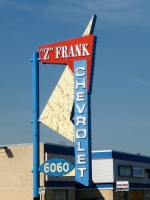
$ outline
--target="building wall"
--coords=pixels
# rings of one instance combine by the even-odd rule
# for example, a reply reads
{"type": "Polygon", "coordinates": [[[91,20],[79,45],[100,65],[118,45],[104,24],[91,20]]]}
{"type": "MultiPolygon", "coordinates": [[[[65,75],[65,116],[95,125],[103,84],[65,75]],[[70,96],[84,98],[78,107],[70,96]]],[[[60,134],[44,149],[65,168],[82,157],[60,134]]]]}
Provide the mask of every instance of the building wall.
{"type": "MultiPolygon", "coordinates": [[[[126,156],[122,156],[122,153],[115,153],[113,156],[112,151],[108,151],[105,153],[103,152],[101,157],[100,152],[94,157],[92,162],[93,168],[93,179],[94,183],[93,188],[80,188],[80,187],[75,190],[75,182],[69,179],[63,182],[58,179],[58,181],[51,180],[49,183],[45,182],[44,175],[40,172],[40,186],[46,186],[46,194],[41,196],[41,200],[52,200],[54,190],[59,190],[63,189],[67,190],[67,194],[68,200],[88,200],[92,199],[107,200],[118,200],[123,199],[119,192],[115,192],[115,184],[116,180],[123,180],[123,178],[118,177],[118,165],[124,165],[126,166],[131,165],[137,167],[142,167],[145,169],[150,169],[150,157],[144,158],[140,156],[137,161],[135,159],[127,160],[128,155],[126,156]]],[[[32,144],[27,144],[25,145],[7,146],[11,151],[5,151],[4,149],[0,149],[0,175],[1,179],[0,184],[0,200],[9,200],[7,199],[16,200],[28,200],[33,199],[33,174],[31,173],[33,162],[32,144]]],[[[150,199],[150,192],[149,188],[150,184],[149,174],[145,172],[145,178],[138,178],[128,177],[124,179],[134,183],[139,187],[137,188],[131,188],[129,192],[127,192],[128,198],[133,200],[132,193],[137,196],[142,194],[143,198],[140,200],[150,199]],[[140,184],[144,184],[145,188],[139,188],[140,184]]],[[[73,148],[69,152],[67,148],[56,146],[58,145],[48,145],[40,144],[40,165],[45,161],[45,152],[48,152],[48,159],[56,156],[65,158],[73,161],[73,148]],[[46,147],[50,151],[45,151],[46,147]]]]}
{"type": "Polygon", "coordinates": [[[113,200],[113,190],[109,189],[111,190],[107,189],[102,190],[98,189],[92,189],[90,190],[77,190],[76,193],[76,200],[80,200],[93,199],[95,198],[96,199],[100,198],[102,200],[113,200]]]}
{"type": "Polygon", "coordinates": [[[52,198],[52,193],[53,195],[52,191],[53,193],[52,189],[46,189],[45,195],[45,199],[47,200],[51,200],[52,198]]]}
{"type": "MultiPolygon", "coordinates": [[[[14,146],[9,146],[7,147],[11,150],[9,152],[5,152],[5,150],[1,149],[0,150],[0,175],[1,179],[0,184],[0,199],[5,200],[11,199],[12,200],[20,200],[20,199],[24,200],[28,200],[33,199],[33,193],[32,189],[33,185],[33,179],[31,171],[33,167],[32,160],[32,145],[28,144],[30,145],[14,146]]],[[[41,151],[40,159],[40,163],[43,163],[44,159],[44,148],[42,144],[40,146],[40,153],[41,151]]],[[[39,184],[44,185],[44,176],[40,173],[41,183],[39,184]]]]}
{"type": "Polygon", "coordinates": [[[103,159],[98,159],[92,160],[92,179],[94,183],[110,183],[114,182],[113,164],[113,159],[105,159],[101,158],[103,159]]]}
{"type": "Polygon", "coordinates": [[[150,169],[150,162],[149,164],[147,163],[138,162],[128,161],[121,160],[115,159],[114,162],[114,181],[123,181],[129,179],[127,180],[131,183],[135,183],[150,184],[150,180],[149,175],[147,172],[144,172],[144,177],[136,177],[118,176],[118,165],[128,166],[132,166],[142,168],[144,168],[144,170],[148,168],[150,169]]]}
{"type": "Polygon", "coordinates": [[[75,196],[76,198],[75,193],[75,189],[69,189],[68,192],[68,200],[75,200],[76,199],[75,196]]]}
{"type": "MultiPolygon", "coordinates": [[[[53,199],[53,195],[54,189],[47,188],[49,189],[46,189],[45,195],[45,199],[44,198],[44,196],[42,197],[43,199],[40,200],[53,200],[51,199],[53,199]]],[[[76,199],[75,196],[75,189],[66,189],[67,193],[67,200],[75,200],[76,199]]],[[[56,190],[60,190],[62,189],[58,189],[56,190]]]]}

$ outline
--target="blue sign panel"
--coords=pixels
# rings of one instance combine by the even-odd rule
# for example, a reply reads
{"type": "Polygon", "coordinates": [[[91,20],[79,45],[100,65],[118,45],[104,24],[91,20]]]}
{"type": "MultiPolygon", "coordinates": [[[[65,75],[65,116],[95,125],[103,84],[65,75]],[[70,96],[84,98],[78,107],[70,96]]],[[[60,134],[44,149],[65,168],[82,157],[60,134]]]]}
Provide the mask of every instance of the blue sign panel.
{"type": "Polygon", "coordinates": [[[73,170],[74,168],[74,164],[73,164],[70,162],[64,159],[60,159],[56,158],[54,159],[52,159],[45,162],[39,167],[39,170],[45,174],[45,175],[52,176],[62,176],[67,174],[73,170]]]}
{"type": "Polygon", "coordinates": [[[91,139],[90,132],[90,126],[88,122],[90,113],[87,112],[89,112],[88,107],[89,109],[88,102],[89,97],[88,99],[87,80],[87,61],[85,60],[81,60],[77,61],[74,61],[74,116],[75,136],[75,180],[80,183],[86,186],[90,185],[89,184],[89,177],[91,174],[90,170],[91,168],[90,166],[91,160],[90,153],[91,155],[90,140],[91,139]]]}

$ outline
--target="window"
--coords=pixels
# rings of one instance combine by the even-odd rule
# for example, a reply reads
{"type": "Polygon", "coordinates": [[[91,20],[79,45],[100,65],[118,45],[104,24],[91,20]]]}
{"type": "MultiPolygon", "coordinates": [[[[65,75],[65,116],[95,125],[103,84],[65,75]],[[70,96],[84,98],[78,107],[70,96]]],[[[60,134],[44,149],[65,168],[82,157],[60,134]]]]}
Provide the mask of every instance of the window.
{"type": "Polygon", "coordinates": [[[119,200],[127,200],[127,192],[122,192],[124,191],[120,192],[119,193],[119,200]]]}
{"type": "Polygon", "coordinates": [[[125,166],[119,165],[118,168],[118,175],[121,176],[126,176],[127,177],[132,176],[132,168],[129,166],[125,166]]]}
{"type": "Polygon", "coordinates": [[[67,190],[60,190],[62,189],[59,190],[55,189],[57,190],[53,190],[53,198],[51,199],[56,200],[67,200],[67,190]]]}
{"type": "Polygon", "coordinates": [[[130,200],[144,200],[143,195],[143,191],[141,190],[131,190],[130,193],[130,200]]]}

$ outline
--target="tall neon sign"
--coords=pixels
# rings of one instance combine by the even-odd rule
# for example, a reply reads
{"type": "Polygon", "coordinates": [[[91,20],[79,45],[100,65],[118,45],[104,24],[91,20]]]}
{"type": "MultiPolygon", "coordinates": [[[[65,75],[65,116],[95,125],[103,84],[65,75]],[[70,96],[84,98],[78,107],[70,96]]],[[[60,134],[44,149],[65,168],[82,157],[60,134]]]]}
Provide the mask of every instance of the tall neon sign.
{"type": "MultiPolygon", "coordinates": [[[[45,64],[60,64],[67,65],[66,68],[49,100],[44,109],[39,119],[37,121],[37,117],[39,110],[39,105],[38,105],[39,92],[35,97],[34,92],[35,91],[39,90],[35,87],[33,87],[33,98],[35,100],[33,108],[35,116],[33,122],[35,140],[36,146],[34,149],[36,167],[33,171],[38,174],[37,164],[39,161],[39,153],[35,152],[36,147],[39,151],[38,143],[39,139],[38,121],[43,123],[51,128],[71,141],[75,143],[75,179],[80,183],[87,186],[91,184],[92,180],[91,173],[91,96],[93,75],[95,55],[96,42],[96,38],[93,34],[96,18],[95,14],[91,20],[86,29],[82,37],[55,43],[39,46],[39,53],[40,59],[36,53],[36,56],[33,56],[33,68],[38,68],[38,64],[39,60],[45,64]]],[[[35,80],[39,78],[36,71],[36,77],[33,76],[34,81],[33,84],[34,86],[40,84],[35,80]]],[[[37,186],[38,179],[37,178],[35,186],[37,186]]],[[[33,73],[35,73],[33,69],[33,73]]]]}
{"type": "MultiPolygon", "coordinates": [[[[95,42],[96,38],[93,34],[88,36],[82,37],[57,43],[45,45],[39,47],[40,58],[42,63],[47,64],[67,64],[74,75],[74,114],[73,118],[74,122],[74,130],[75,152],[75,171],[76,181],[77,181],[87,186],[91,183],[91,177],[89,176],[91,169],[91,128],[90,117],[91,119],[90,100],[91,88],[92,84],[91,81],[93,70],[93,64],[94,56],[93,58],[95,47],[95,42]]],[[[47,113],[46,120],[47,122],[52,124],[55,123],[55,119],[53,119],[53,116],[47,113]]],[[[53,106],[53,111],[50,112],[52,113],[56,111],[54,110],[59,108],[57,106],[53,106]]],[[[58,128],[59,130],[61,127],[61,121],[58,128]]],[[[52,107],[49,102],[48,106],[52,107]]],[[[69,116],[71,116],[71,111],[69,116]]],[[[42,116],[41,119],[42,122],[42,116]]]]}

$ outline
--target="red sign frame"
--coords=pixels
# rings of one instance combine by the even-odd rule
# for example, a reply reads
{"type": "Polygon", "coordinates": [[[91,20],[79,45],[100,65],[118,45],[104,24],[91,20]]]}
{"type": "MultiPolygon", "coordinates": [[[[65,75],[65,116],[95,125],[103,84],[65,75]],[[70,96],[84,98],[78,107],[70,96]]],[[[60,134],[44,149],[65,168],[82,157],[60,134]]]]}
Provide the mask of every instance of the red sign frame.
{"type": "Polygon", "coordinates": [[[90,84],[92,69],[93,48],[94,46],[94,37],[95,37],[92,33],[91,35],[64,41],[51,44],[43,45],[44,46],[39,46],[39,52],[41,60],[42,63],[47,64],[59,64],[68,65],[72,72],[74,73],[73,65],[73,61],[78,60],[87,60],[87,76],[88,92],[90,89],[90,84]]]}

